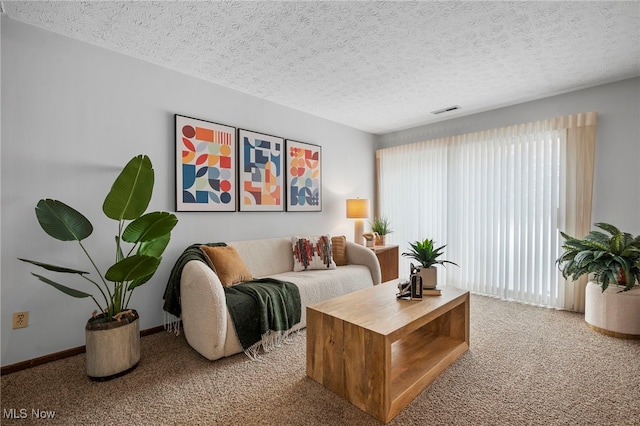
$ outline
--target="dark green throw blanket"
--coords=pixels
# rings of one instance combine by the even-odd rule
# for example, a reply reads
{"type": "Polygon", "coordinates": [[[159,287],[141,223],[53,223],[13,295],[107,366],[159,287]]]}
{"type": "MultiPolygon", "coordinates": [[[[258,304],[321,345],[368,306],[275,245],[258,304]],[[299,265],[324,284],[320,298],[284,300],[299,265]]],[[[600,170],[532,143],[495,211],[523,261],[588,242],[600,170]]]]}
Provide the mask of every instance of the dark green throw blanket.
{"type": "MultiPolygon", "coordinates": [[[[301,320],[301,302],[298,288],[295,284],[270,278],[262,278],[228,287],[224,287],[227,306],[240,341],[245,351],[257,343],[271,331],[280,332],[288,330],[301,320]]],[[[183,269],[188,261],[197,260],[209,264],[206,255],[200,248],[201,245],[216,246],[226,246],[226,243],[210,243],[206,244],[192,244],[180,255],[172,269],[165,289],[163,310],[176,317],[176,321],[180,316],[181,312],[180,299],[180,281],[183,269]]]]}
{"type": "Polygon", "coordinates": [[[201,245],[216,246],[227,246],[222,242],[219,243],[193,244],[186,248],[177,260],[172,269],[165,290],[163,297],[164,301],[163,310],[179,318],[181,314],[180,295],[180,282],[183,269],[187,262],[193,260],[198,260],[203,262],[209,264],[205,253],[200,248],[201,245]]]}
{"type": "Polygon", "coordinates": [[[301,320],[301,303],[299,290],[295,284],[270,278],[262,278],[224,288],[228,308],[241,344],[245,351],[253,345],[261,341],[262,337],[271,331],[287,331],[301,320]]]}

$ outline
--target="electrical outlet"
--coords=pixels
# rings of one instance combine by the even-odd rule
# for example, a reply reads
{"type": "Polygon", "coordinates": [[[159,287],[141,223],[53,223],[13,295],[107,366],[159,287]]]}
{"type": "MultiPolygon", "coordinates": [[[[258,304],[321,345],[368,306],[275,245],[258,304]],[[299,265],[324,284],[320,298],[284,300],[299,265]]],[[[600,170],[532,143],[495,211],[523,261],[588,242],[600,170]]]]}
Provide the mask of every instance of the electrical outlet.
{"type": "Polygon", "coordinates": [[[28,326],[28,314],[27,310],[22,312],[14,312],[13,315],[13,329],[23,328],[28,326]]]}

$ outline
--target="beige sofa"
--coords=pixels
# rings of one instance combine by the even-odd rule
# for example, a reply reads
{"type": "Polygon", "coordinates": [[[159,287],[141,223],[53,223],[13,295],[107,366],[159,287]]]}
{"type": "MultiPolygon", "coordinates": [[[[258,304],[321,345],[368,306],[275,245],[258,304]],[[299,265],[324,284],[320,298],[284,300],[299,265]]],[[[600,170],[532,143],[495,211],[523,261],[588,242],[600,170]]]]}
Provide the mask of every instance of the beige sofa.
{"type": "MultiPolygon", "coordinates": [[[[377,284],[381,283],[381,273],[379,264],[375,255],[370,249],[350,242],[345,243],[348,264],[331,270],[314,270],[294,272],[293,250],[291,238],[279,238],[232,242],[226,244],[235,248],[254,278],[270,277],[296,284],[299,289],[302,307],[301,321],[291,329],[298,329],[306,327],[306,306],[377,284]]],[[[193,260],[186,263],[182,272],[180,286],[183,330],[188,343],[197,351],[208,359],[213,360],[243,352],[242,348],[227,308],[224,290],[218,276],[206,263],[193,260]]]]}

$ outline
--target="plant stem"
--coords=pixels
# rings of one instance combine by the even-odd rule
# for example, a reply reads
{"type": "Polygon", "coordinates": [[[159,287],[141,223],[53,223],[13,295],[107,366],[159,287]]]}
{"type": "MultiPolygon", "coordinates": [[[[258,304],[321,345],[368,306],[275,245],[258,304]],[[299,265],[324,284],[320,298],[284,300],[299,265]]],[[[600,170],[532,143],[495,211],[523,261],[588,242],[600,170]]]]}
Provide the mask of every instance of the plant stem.
{"type": "MultiPolygon", "coordinates": [[[[82,277],[96,286],[102,295],[105,300],[106,305],[108,306],[110,302],[109,298],[106,295],[102,289],[96,282],[89,278],[83,275],[82,276],[82,277]]],[[[100,308],[101,312],[103,308],[101,306],[100,308]]],[[[107,290],[108,292],[108,287],[107,290]]]]}
{"type": "Polygon", "coordinates": [[[105,287],[109,296],[108,300],[104,294],[104,293],[99,285],[92,280],[87,277],[83,277],[96,285],[107,301],[108,305],[110,304],[110,300],[112,300],[112,295],[107,284],[107,283],[99,269],[88,252],[83,245],[81,241],[77,241],[82,249],[90,261],[99,276],[105,287]]]}

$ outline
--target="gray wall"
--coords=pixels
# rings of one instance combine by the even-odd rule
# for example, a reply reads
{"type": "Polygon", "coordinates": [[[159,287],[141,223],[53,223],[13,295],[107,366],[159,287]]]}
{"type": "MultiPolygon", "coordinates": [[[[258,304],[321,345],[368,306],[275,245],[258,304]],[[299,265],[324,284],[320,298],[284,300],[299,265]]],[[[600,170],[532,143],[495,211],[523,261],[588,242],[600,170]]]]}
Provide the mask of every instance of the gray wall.
{"type": "Polygon", "coordinates": [[[378,136],[378,147],[386,147],[512,125],[581,112],[594,111],[598,112],[592,222],[608,222],[636,235],[640,233],[640,78],[634,78],[578,91],[481,113],[443,121],[433,124],[385,134],[378,136]]]}
{"type": "Polygon", "coordinates": [[[54,241],[40,230],[33,209],[40,198],[57,198],[76,208],[94,223],[94,234],[87,240],[87,246],[103,268],[113,262],[115,223],[105,218],[101,210],[102,202],[118,172],[131,157],[138,154],[149,154],[156,172],[155,191],[150,208],[171,211],[174,207],[174,112],[185,115],[320,145],[323,149],[323,211],[311,213],[265,213],[247,212],[225,213],[178,213],[179,222],[160,269],[150,283],[136,290],[131,303],[141,313],[141,329],[162,325],[162,294],[172,264],[185,247],[194,242],[227,241],[317,233],[345,234],[352,239],[353,222],[345,217],[345,199],[353,197],[372,198],[373,189],[375,136],[103,49],[2,17],[1,216],[1,362],[3,366],[85,344],[83,327],[94,307],[91,301],[73,299],[38,281],[29,274],[37,269],[18,261],[18,256],[84,269],[89,268],[77,243],[54,241]],[[29,328],[15,330],[11,328],[12,312],[29,311],[29,328]]]}

